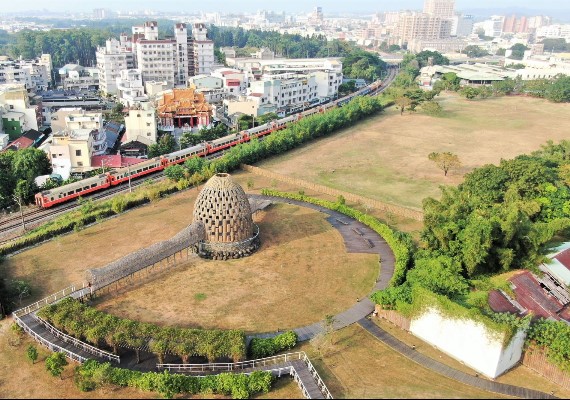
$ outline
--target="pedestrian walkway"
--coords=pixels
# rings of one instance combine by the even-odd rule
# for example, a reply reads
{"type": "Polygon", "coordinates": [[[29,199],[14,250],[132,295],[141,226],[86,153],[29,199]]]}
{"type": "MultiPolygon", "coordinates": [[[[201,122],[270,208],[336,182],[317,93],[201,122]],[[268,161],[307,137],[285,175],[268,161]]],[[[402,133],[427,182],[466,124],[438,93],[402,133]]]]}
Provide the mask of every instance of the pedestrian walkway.
{"type": "Polygon", "coordinates": [[[365,318],[358,321],[358,324],[380,341],[399,353],[424,367],[456,381],[488,391],[522,398],[541,399],[555,399],[557,397],[538,391],[530,389],[496,382],[470,375],[461,371],[457,370],[426,356],[400,341],[371,321],[365,318]]]}
{"type": "MultiPolygon", "coordinates": [[[[267,201],[290,204],[310,208],[318,211],[327,215],[327,220],[342,236],[348,253],[365,253],[378,254],[381,261],[380,270],[376,283],[372,292],[387,288],[394,271],[395,257],[391,249],[383,238],[376,232],[364,224],[339,212],[316,205],[296,200],[270,196],[249,194],[248,197],[258,202],[267,201]],[[367,244],[372,243],[372,248],[367,244]]],[[[357,322],[374,311],[374,303],[366,297],[359,300],[350,308],[334,316],[334,329],[338,330],[357,322]]],[[[298,341],[305,341],[311,339],[323,331],[323,322],[320,321],[310,325],[294,329],[298,336],[298,341]]],[[[277,336],[278,332],[257,334],[251,337],[265,338],[277,336]]]]}

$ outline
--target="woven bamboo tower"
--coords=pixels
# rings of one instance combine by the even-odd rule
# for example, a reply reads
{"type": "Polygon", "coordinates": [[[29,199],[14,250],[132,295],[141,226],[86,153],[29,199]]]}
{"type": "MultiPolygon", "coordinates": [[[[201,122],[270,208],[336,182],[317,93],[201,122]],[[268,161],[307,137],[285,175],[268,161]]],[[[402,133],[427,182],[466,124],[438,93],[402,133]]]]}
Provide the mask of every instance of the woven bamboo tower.
{"type": "Polygon", "coordinates": [[[258,230],[252,219],[249,201],[242,187],[233,180],[229,174],[219,173],[210,178],[196,199],[193,216],[195,222],[201,222],[205,229],[205,240],[199,247],[199,254],[205,258],[224,259],[237,258],[249,255],[259,247],[258,230]]]}

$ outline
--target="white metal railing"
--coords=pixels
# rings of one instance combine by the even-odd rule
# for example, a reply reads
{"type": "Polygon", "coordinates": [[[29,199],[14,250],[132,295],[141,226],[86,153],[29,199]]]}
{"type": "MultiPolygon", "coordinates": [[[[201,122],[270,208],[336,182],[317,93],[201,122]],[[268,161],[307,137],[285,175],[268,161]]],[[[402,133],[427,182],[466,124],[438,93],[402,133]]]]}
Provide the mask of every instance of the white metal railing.
{"type": "Polygon", "coordinates": [[[303,361],[307,364],[308,369],[320,390],[323,394],[326,399],[333,399],[332,395],[326,386],[326,385],[312,364],[310,360],[306,355],[303,351],[304,357],[303,361]]]}
{"type": "MultiPolygon", "coordinates": [[[[234,363],[185,364],[157,364],[157,369],[165,369],[169,371],[190,373],[211,372],[235,372],[251,368],[260,368],[268,366],[282,364],[294,360],[300,360],[304,362],[321,392],[326,399],[333,399],[332,395],[324,382],[316,370],[305,352],[294,352],[265,358],[234,363]]],[[[294,367],[280,367],[273,369],[265,369],[268,371],[277,371],[280,377],[282,371],[286,371],[292,375],[306,398],[310,398],[307,390],[294,367]]]]}
{"type": "Polygon", "coordinates": [[[49,296],[23,308],[13,311],[13,315],[18,317],[29,314],[37,310],[43,306],[54,303],[68,296],[75,291],[75,286],[73,285],[64,289],[49,296]]]}
{"type": "Polygon", "coordinates": [[[38,316],[34,315],[34,316],[39,322],[43,324],[46,329],[55,336],[62,340],[66,343],[70,343],[74,345],[74,346],[99,357],[104,358],[117,363],[120,363],[120,357],[116,355],[97,348],[81,341],[60,331],[49,323],[38,316]]]}
{"type": "Polygon", "coordinates": [[[237,371],[249,368],[258,368],[271,365],[281,364],[293,360],[303,360],[306,355],[304,352],[297,352],[293,353],[288,353],[281,355],[258,359],[232,363],[217,363],[195,364],[157,364],[157,369],[165,369],[170,371],[183,372],[226,372],[237,371]]]}
{"type": "Polygon", "coordinates": [[[66,349],[50,342],[39,335],[35,332],[26,324],[21,320],[19,316],[13,313],[13,317],[17,324],[21,327],[31,336],[38,342],[52,351],[57,352],[61,352],[67,357],[71,359],[80,363],[84,363],[87,359],[80,355],[66,349]]]}

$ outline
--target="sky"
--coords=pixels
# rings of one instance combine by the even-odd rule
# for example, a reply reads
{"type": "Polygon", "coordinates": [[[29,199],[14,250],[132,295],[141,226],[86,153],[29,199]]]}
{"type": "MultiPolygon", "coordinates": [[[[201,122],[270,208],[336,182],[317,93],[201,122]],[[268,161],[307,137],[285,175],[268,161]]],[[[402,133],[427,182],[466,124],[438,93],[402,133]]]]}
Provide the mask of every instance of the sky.
{"type": "MultiPolygon", "coordinates": [[[[46,9],[51,10],[88,11],[94,8],[108,8],[116,11],[123,10],[141,10],[146,8],[157,10],[172,11],[179,10],[212,12],[216,11],[237,12],[243,11],[250,12],[263,9],[281,12],[309,12],[314,6],[322,6],[325,14],[329,12],[366,12],[389,11],[405,9],[422,9],[424,0],[355,0],[351,1],[329,0],[212,0],[205,1],[187,0],[101,0],[87,1],[51,0],[47,2],[43,0],[27,0],[22,3],[5,0],[0,0],[3,3],[0,12],[8,12],[46,9]]],[[[456,0],[456,10],[487,9],[508,9],[512,8],[538,10],[569,10],[570,2],[565,0],[456,0]]]]}

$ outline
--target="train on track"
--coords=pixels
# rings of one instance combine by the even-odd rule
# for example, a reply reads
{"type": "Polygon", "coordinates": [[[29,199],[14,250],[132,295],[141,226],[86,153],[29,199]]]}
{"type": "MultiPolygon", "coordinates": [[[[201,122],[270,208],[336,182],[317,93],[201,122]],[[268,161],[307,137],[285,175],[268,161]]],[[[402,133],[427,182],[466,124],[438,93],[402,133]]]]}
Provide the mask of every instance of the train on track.
{"type": "Polygon", "coordinates": [[[104,174],[88,178],[52,189],[35,194],[35,202],[38,207],[45,209],[100,190],[119,185],[131,179],[136,179],[155,172],[161,171],[169,166],[179,164],[193,157],[204,157],[222,151],[239,144],[262,137],[283,129],[289,124],[307,116],[317,113],[323,113],[330,108],[343,106],[355,97],[367,95],[376,92],[382,85],[382,81],[377,81],[349,95],[328,103],[319,105],[315,107],[241,132],[228,135],[218,139],[147,160],[137,164],[127,167],[118,168],[104,174]]]}

